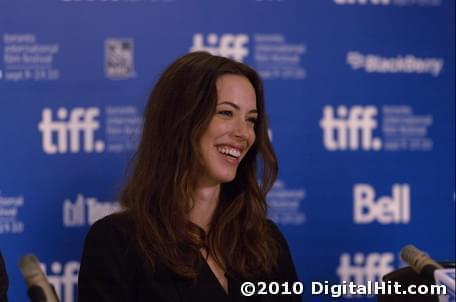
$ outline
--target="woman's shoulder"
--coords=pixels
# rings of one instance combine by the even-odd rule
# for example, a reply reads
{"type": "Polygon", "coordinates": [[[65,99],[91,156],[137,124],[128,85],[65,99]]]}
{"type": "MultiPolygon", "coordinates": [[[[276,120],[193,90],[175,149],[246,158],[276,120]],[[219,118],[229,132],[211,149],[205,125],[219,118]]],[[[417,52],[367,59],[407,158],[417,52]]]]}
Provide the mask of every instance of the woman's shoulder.
{"type": "Polygon", "coordinates": [[[277,225],[274,221],[270,219],[266,219],[267,225],[271,233],[275,240],[279,241],[278,242],[281,246],[286,245],[287,247],[287,242],[283,234],[277,225]]]}
{"type": "Polygon", "coordinates": [[[123,211],[116,212],[106,216],[96,221],[92,226],[92,228],[98,228],[106,226],[114,226],[125,227],[132,226],[133,224],[133,220],[130,213],[126,210],[121,210],[123,211]]]}
{"type": "Polygon", "coordinates": [[[81,267],[82,271],[95,267],[107,267],[121,260],[130,264],[136,261],[137,255],[137,251],[135,242],[134,225],[130,215],[124,211],[119,213],[113,214],[100,219],[93,224],[87,234],[85,239],[81,262],[81,267]]]}
{"type": "Polygon", "coordinates": [[[86,237],[86,243],[95,243],[93,244],[101,243],[105,244],[108,242],[114,242],[119,245],[124,244],[131,240],[135,236],[132,236],[134,232],[134,224],[130,214],[125,211],[115,213],[104,217],[98,220],[91,226],[89,231],[86,237]]]}
{"type": "Polygon", "coordinates": [[[142,268],[141,263],[135,248],[135,237],[133,233],[133,222],[128,213],[122,212],[107,216],[95,222],[91,227],[86,237],[82,254],[79,275],[79,301],[133,301],[136,289],[135,285],[142,268]]]}
{"type": "Polygon", "coordinates": [[[298,280],[297,275],[292,257],[287,240],[280,230],[276,223],[269,219],[267,219],[267,223],[271,231],[271,234],[278,243],[279,245],[279,250],[277,270],[274,273],[274,279],[279,280],[286,280],[290,281],[290,280],[294,281],[298,280]]]}

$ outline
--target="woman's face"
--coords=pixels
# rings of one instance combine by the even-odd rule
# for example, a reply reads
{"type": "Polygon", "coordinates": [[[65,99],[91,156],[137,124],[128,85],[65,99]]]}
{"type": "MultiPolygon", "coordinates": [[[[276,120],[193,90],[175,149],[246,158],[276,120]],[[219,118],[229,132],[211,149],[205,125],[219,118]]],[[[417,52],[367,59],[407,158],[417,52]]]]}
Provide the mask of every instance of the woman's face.
{"type": "Polygon", "coordinates": [[[211,185],[229,182],[235,178],[237,167],[255,141],[255,136],[254,127],[258,116],[256,104],[256,96],[254,88],[250,82],[246,77],[238,75],[227,74],[219,77],[216,83],[217,93],[217,105],[215,114],[212,118],[206,131],[202,136],[200,142],[200,147],[203,163],[203,172],[200,177],[199,181],[200,185],[211,185]]]}

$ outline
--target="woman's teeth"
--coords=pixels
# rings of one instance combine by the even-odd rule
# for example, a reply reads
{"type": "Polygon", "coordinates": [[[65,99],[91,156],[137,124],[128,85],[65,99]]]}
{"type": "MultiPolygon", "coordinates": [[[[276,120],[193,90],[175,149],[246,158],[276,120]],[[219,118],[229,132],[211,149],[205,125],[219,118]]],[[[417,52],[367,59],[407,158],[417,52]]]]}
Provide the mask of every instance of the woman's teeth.
{"type": "Polygon", "coordinates": [[[241,152],[237,149],[229,147],[223,146],[225,147],[219,147],[217,148],[220,153],[227,155],[229,155],[236,158],[240,157],[241,152]]]}

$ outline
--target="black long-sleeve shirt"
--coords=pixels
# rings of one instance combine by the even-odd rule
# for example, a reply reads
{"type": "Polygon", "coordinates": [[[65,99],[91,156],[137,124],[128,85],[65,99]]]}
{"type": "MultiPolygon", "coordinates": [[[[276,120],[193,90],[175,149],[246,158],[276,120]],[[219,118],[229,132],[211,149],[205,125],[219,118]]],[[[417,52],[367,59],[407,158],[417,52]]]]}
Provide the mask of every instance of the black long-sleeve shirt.
{"type": "MultiPolygon", "coordinates": [[[[134,243],[133,223],[126,213],[109,215],[95,223],[91,228],[86,238],[84,248],[79,275],[79,288],[78,302],[159,302],[163,301],[172,302],[215,301],[223,302],[228,301],[240,302],[245,301],[288,301],[292,302],[301,301],[301,297],[296,295],[260,295],[249,297],[242,296],[239,289],[242,282],[227,275],[228,283],[228,295],[224,290],[206,262],[202,259],[196,284],[177,275],[163,266],[157,265],[154,271],[150,270],[144,260],[139,254],[134,243]]],[[[287,281],[291,283],[298,280],[286,241],[276,226],[271,222],[280,245],[279,267],[273,278],[269,277],[271,281],[287,281]]]]}

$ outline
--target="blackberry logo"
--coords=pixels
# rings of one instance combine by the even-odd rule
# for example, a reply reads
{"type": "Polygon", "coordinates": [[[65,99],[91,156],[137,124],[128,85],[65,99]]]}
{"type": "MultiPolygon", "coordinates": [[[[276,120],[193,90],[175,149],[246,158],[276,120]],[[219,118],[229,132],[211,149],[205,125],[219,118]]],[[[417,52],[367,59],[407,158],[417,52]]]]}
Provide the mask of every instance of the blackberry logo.
{"type": "Polygon", "coordinates": [[[53,120],[51,109],[47,108],[42,110],[42,119],[38,126],[38,130],[42,133],[42,147],[45,153],[49,154],[64,153],[70,152],[77,153],[81,151],[81,140],[82,142],[82,151],[88,153],[96,152],[98,153],[104,151],[105,145],[103,141],[95,140],[95,131],[99,129],[100,125],[97,119],[100,113],[98,108],[92,107],[87,109],[81,108],[75,108],[70,111],[65,108],[59,108],[56,115],[57,119],[53,120]]]}
{"type": "Polygon", "coordinates": [[[425,58],[420,58],[410,54],[393,57],[384,57],[373,54],[365,54],[355,51],[350,51],[347,53],[346,60],[347,64],[350,65],[353,70],[363,70],[368,73],[386,73],[423,74],[429,74],[437,78],[442,72],[444,64],[444,60],[440,58],[433,58],[429,57],[425,58]]]}
{"type": "Polygon", "coordinates": [[[196,33],[193,37],[193,45],[190,49],[190,52],[199,51],[206,51],[212,54],[231,58],[237,61],[242,62],[249,53],[249,49],[245,46],[249,41],[248,35],[244,34],[240,34],[236,35],[232,34],[227,34],[219,35],[212,33],[208,35],[206,40],[207,46],[204,40],[204,35],[200,33],[196,33]]]}
{"type": "Polygon", "coordinates": [[[375,118],[378,109],[374,106],[354,106],[349,109],[345,106],[338,106],[336,110],[331,106],[325,106],[323,109],[323,117],[320,121],[320,126],[323,131],[323,143],[326,149],[331,151],[344,150],[380,150],[382,146],[382,141],[378,138],[373,138],[373,130],[377,128],[378,124],[375,118]]]}

